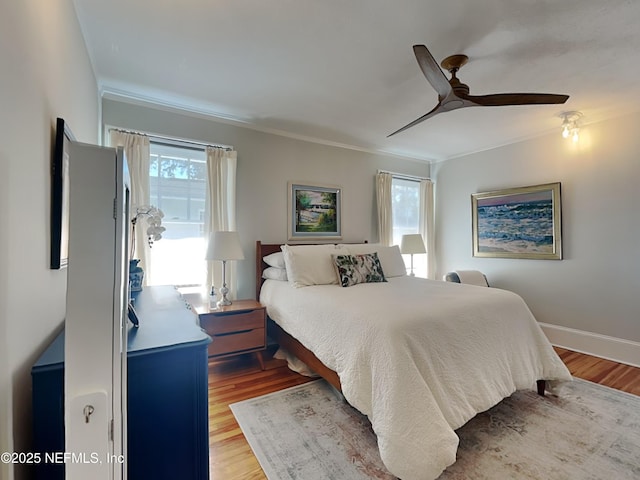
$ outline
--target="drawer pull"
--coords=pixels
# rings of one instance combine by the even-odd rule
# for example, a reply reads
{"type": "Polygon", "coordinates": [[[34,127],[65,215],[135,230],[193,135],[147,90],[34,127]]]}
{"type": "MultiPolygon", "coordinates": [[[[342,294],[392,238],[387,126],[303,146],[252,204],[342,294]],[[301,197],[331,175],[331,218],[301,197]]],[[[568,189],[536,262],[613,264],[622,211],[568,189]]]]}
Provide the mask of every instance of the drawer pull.
{"type": "Polygon", "coordinates": [[[226,336],[233,335],[241,334],[250,332],[254,329],[245,329],[247,330],[243,330],[230,332],[215,334],[214,333],[214,337],[222,337],[226,336]]]}
{"type": "Polygon", "coordinates": [[[225,316],[229,316],[245,314],[251,313],[253,312],[245,310],[233,311],[227,311],[221,310],[221,313],[225,316]]]}

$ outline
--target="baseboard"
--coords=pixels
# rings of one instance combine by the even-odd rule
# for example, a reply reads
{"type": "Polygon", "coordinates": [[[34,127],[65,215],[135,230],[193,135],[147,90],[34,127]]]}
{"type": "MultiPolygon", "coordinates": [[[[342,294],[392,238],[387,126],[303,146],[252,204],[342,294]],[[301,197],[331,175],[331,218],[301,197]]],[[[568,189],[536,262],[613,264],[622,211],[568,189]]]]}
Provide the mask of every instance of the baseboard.
{"type": "Polygon", "coordinates": [[[640,343],[638,342],[593,333],[551,324],[540,323],[540,326],[551,343],[556,346],[614,361],[636,367],[640,367],[640,343]]]}

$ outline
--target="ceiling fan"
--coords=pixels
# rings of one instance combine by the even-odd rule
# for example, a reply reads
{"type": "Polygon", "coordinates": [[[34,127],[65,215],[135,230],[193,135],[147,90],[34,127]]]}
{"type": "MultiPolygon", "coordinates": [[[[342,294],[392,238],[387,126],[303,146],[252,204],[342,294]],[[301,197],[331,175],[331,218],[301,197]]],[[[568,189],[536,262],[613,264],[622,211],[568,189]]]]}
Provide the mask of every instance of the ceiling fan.
{"type": "Polygon", "coordinates": [[[483,106],[497,106],[543,104],[561,104],[566,102],[569,96],[565,95],[538,93],[507,93],[475,96],[469,95],[469,87],[465,84],[461,83],[456,74],[461,67],[467,63],[468,59],[467,55],[453,55],[446,58],[441,62],[441,66],[451,73],[451,79],[448,80],[432,55],[424,45],[414,45],[413,50],[419,65],[426,78],[438,94],[439,102],[432,110],[409,124],[392,133],[388,137],[392,136],[416,125],[437,114],[466,107],[483,106]]]}

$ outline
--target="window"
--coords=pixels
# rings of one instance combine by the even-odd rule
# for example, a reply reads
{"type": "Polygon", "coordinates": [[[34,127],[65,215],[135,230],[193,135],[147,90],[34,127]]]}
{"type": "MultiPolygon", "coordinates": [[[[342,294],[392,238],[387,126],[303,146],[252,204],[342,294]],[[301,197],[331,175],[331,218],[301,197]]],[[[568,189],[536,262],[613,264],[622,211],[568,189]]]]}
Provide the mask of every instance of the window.
{"type": "Polygon", "coordinates": [[[150,202],[164,212],[163,225],[166,229],[160,242],[155,242],[150,253],[151,268],[149,273],[148,284],[153,285],[170,284],[180,286],[202,285],[206,276],[204,225],[204,216],[207,182],[206,158],[204,149],[159,143],[152,140],[150,146],[150,202]]]}
{"type": "Polygon", "coordinates": [[[419,181],[393,177],[392,182],[392,207],[393,229],[393,244],[400,245],[401,241],[403,235],[408,234],[418,233],[419,229],[419,214],[420,186],[419,181]]]}
{"type": "MultiPolygon", "coordinates": [[[[402,240],[402,235],[419,233],[420,211],[420,182],[417,180],[393,176],[392,181],[392,208],[393,230],[393,245],[400,245],[402,240]]],[[[426,277],[426,254],[413,255],[413,265],[416,276],[426,277]]],[[[402,255],[409,270],[411,262],[411,255],[402,255]]]]}

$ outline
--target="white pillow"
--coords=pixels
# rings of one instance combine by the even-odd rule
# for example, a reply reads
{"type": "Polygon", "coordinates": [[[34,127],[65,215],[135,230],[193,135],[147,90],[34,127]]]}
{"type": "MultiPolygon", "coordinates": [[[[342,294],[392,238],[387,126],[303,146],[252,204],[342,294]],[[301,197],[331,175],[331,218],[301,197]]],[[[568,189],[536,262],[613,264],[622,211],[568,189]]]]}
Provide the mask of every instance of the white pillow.
{"type": "Polygon", "coordinates": [[[337,284],[338,280],[334,267],[332,259],[332,254],[340,253],[342,250],[340,246],[326,244],[328,245],[283,245],[281,248],[283,252],[286,270],[289,281],[296,287],[300,287],[314,285],[337,284]]]}
{"type": "Polygon", "coordinates": [[[341,245],[352,255],[373,253],[377,252],[384,275],[386,278],[402,276],[406,276],[406,266],[403,259],[398,245],[390,246],[385,246],[377,244],[370,244],[345,244],[341,245]]]}
{"type": "Polygon", "coordinates": [[[271,279],[281,281],[288,281],[287,273],[285,268],[267,267],[263,272],[262,277],[265,279],[271,279]]]}
{"type": "Polygon", "coordinates": [[[369,283],[386,282],[386,280],[376,251],[368,254],[352,254],[333,255],[334,264],[338,275],[340,286],[347,287],[362,283],[369,283]]]}
{"type": "Polygon", "coordinates": [[[283,254],[282,252],[276,252],[274,253],[263,257],[263,261],[272,267],[279,268],[285,268],[285,264],[283,254]]]}

